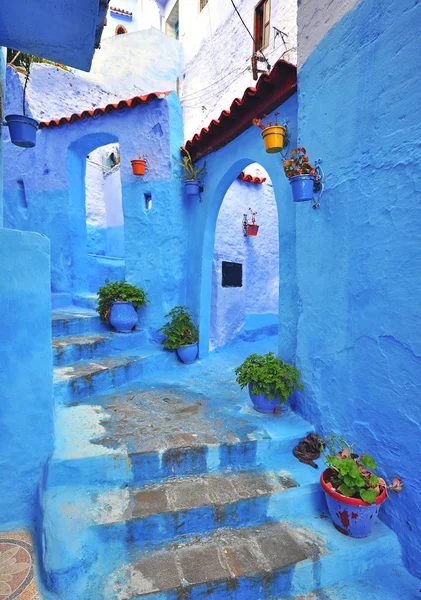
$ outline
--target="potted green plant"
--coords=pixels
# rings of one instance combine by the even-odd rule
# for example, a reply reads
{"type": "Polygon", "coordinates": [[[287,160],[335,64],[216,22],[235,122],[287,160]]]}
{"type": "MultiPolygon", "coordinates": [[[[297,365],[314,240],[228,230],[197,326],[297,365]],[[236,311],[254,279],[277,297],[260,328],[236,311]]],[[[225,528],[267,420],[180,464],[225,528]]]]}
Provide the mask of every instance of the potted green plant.
{"type": "Polygon", "coordinates": [[[138,152],[138,156],[136,159],[132,159],[131,161],[132,169],[134,175],[141,176],[145,174],[146,166],[147,163],[145,159],[141,156],[140,152],[138,152]]]}
{"type": "Polygon", "coordinates": [[[164,347],[171,351],[176,351],[181,361],[187,364],[193,363],[196,359],[198,354],[198,329],[194,324],[187,307],[183,306],[176,306],[164,317],[171,319],[158,330],[166,336],[161,342],[164,347]]]}
{"type": "Polygon", "coordinates": [[[323,441],[322,447],[325,463],[327,467],[321,475],[320,480],[321,486],[325,493],[328,508],[335,528],[345,535],[360,538],[368,536],[377,517],[381,505],[387,497],[387,491],[391,490],[397,493],[402,490],[403,484],[399,477],[394,477],[392,485],[387,485],[384,479],[374,474],[373,470],[377,468],[375,460],[369,455],[365,453],[355,453],[354,448],[355,444],[349,444],[341,437],[334,434],[323,441]]]}
{"type": "Polygon", "coordinates": [[[281,152],[285,143],[286,125],[282,126],[278,124],[278,118],[279,112],[274,113],[275,120],[273,124],[266,114],[262,117],[266,119],[265,123],[260,119],[256,118],[252,120],[252,123],[261,129],[266,152],[271,154],[281,152]]]}
{"type": "Polygon", "coordinates": [[[30,70],[33,62],[37,60],[32,54],[19,53],[19,66],[14,66],[15,70],[24,74],[24,82],[22,106],[23,114],[11,114],[4,117],[9,130],[11,140],[14,145],[25,148],[30,148],[35,146],[36,142],[36,132],[38,128],[38,121],[26,116],[26,92],[30,74],[30,70]]]}
{"type": "Polygon", "coordinates": [[[110,323],[118,332],[129,333],[138,322],[137,308],[144,306],[148,303],[147,294],[143,289],[128,283],[124,281],[108,282],[108,279],[105,284],[99,288],[97,295],[98,301],[97,312],[99,312],[101,319],[110,323]]]}
{"type": "Polygon", "coordinates": [[[290,158],[284,161],[283,166],[285,174],[291,185],[294,202],[302,202],[312,200],[314,191],[318,181],[317,169],[311,165],[307,156],[305,147],[298,147],[290,151],[290,158]]]}
{"type": "Polygon", "coordinates": [[[200,195],[200,191],[201,185],[206,174],[206,161],[202,167],[198,168],[193,163],[191,156],[185,148],[184,153],[183,162],[177,161],[176,162],[183,167],[183,172],[180,177],[184,182],[184,189],[186,196],[194,196],[196,197],[200,195]]]}
{"type": "Polygon", "coordinates": [[[271,352],[264,355],[251,354],[235,371],[237,376],[236,380],[240,385],[242,389],[248,385],[249,394],[255,408],[258,412],[267,413],[278,413],[280,404],[286,403],[289,397],[296,389],[303,390],[303,386],[300,382],[300,373],[297,368],[284,362],[278,357],[271,352]]]}

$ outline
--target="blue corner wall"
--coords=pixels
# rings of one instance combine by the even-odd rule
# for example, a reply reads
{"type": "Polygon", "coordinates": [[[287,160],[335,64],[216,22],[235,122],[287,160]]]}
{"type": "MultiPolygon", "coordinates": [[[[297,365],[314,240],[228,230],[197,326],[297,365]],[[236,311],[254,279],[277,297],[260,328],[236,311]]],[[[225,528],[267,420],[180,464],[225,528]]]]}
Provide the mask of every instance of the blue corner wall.
{"type": "Polygon", "coordinates": [[[377,459],[381,473],[390,478],[399,473],[405,484],[404,492],[384,504],[381,517],[397,532],[402,544],[407,565],[414,574],[421,576],[421,537],[419,467],[421,463],[420,427],[421,417],[421,346],[419,312],[421,301],[421,158],[420,129],[421,81],[419,75],[419,29],[421,22],[421,4],[413,0],[364,0],[331,29],[306,61],[299,74],[299,143],[306,146],[311,159],[322,158],[326,177],[326,190],[320,210],[314,211],[306,204],[297,206],[297,275],[299,311],[297,333],[297,357],[305,388],[298,401],[298,410],[325,433],[338,432],[377,459]]]}
{"type": "Polygon", "coordinates": [[[51,338],[51,299],[49,286],[50,278],[50,245],[47,238],[38,234],[0,228],[0,304],[3,315],[0,336],[0,467],[3,474],[0,501],[0,528],[4,530],[15,527],[32,527],[37,513],[38,491],[43,481],[45,465],[53,449],[52,357],[51,338]]]}

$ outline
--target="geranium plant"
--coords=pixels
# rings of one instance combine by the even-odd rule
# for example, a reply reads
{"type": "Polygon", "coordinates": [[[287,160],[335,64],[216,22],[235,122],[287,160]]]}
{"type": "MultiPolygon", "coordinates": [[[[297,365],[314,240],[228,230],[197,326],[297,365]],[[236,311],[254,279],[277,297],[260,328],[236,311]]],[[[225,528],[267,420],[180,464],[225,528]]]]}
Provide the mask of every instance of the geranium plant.
{"type": "Polygon", "coordinates": [[[290,395],[296,389],[303,390],[303,386],[300,382],[300,373],[297,368],[284,362],[270,352],[264,355],[251,354],[235,371],[237,376],[236,380],[242,388],[249,385],[251,386],[251,393],[260,395],[264,394],[269,400],[279,399],[279,403],[285,403],[290,395]]]}
{"type": "Polygon", "coordinates": [[[251,221],[254,226],[256,222],[256,218],[255,218],[257,214],[257,212],[254,212],[249,206],[249,211],[251,214],[251,221]]]}
{"type": "Polygon", "coordinates": [[[183,173],[180,178],[186,181],[194,180],[199,181],[203,180],[206,174],[206,161],[202,167],[198,168],[194,165],[190,153],[185,149],[183,149],[184,155],[183,162],[177,161],[176,162],[183,167],[183,173]]]}
{"type": "Polygon", "coordinates": [[[264,130],[269,127],[276,126],[280,126],[285,127],[285,125],[279,125],[278,120],[279,112],[275,112],[274,115],[275,119],[273,123],[272,122],[268,117],[267,115],[263,115],[262,119],[265,119],[265,124],[261,119],[255,118],[252,121],[253,125],[257,126],[258,127],[262,130],[264,130]]]}
{"type": "Polygon", "coordinates": [[[316,169],[310,164],[309,159],[306,153],[306,147],[298,147],[291,150],[290,155],[292,157],[284,161],[283,166],[285,174],[287,178],[291,178],[300,175],[313,175],[317,177],[317,173],[316,169]]]}
{"type": "Polygon", "coordinates": [[[142,306],[145,306],[149,301],[147,298],[147,294],[143,289],[130,284],[124,281],[110,282],[107,279],[105,285],[100,287],[97,294],[98,298],[98,305],[96,310],[100,315],[101,319],[107,322],[109,321],[109,315],[113,302],[123,301],[132,303],[134,308],[137,309],[142,306]]]}
{"type": "Polygon", "coordinates": [[[399,477],[394,477],[392,484],[388,486],[384,479],[371,472],[377,468],[375,460],[369,455],[365,453],[358,454],[354,450],[355,444],[348,444],[343,437],[333,434],[325,439],[321,446],[325,462],[328,468],[325,477],[326,484],[344,496],[360,499],[369,504],[373,504],[381,493],[385,490],[389,490],[399,493],[404,485],[399,477]]]}
{"type": "Polygon", "coordinates": [[[191,316],[186,306],[175,306],[169,313],[165,315],[165,318],[169,318],[171,319],[158,330],[166,336],[161,342],[164,348],[173,351],[181,347],[197,343],[199,335],[197,327],[193,323],[191,316]]]}

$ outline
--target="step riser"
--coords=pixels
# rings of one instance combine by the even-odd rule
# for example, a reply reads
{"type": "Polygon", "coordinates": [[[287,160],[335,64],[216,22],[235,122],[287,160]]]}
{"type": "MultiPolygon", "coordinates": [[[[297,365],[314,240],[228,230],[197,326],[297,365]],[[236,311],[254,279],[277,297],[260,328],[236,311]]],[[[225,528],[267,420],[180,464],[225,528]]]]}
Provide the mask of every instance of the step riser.
{"type": "Polygon", "coordinates": [[[110,334],[110,337],[102,341],[72,344],[59,348],[53,348],[53,362],[54,366],[64,366],[82,360],[86,360],[103,357],[130,350],[140,346],[146,342],[146,335],[142,332],[135,332],[127,334],[110,334]]]}
{"type": "Polygon", "coordinates": [[[87,318],[61,319],[53,319],[52,324],[52,336],[56,338],[59,337],[79,335],[104,332],[109,332],[109,326],[101,322],[99,317],[89,317],[87,318]]]}

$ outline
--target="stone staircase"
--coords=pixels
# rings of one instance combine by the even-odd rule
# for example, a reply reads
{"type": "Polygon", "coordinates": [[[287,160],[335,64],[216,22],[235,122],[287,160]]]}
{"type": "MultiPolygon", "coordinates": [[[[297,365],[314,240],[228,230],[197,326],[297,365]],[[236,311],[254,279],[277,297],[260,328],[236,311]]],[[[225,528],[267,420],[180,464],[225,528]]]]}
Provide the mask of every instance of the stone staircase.
{"type": "Polygon", "coordinates": [[[178,363],[175,356],[147,343],[141,332],[115,335],[107,331],[88,307],[56,312],[53,317],[57,446],[48,468],[42,499],[43,559],[46,587],[43,598],[66,600],[272,600],[289,599],[304,600],[421,598],[419,581],[412,579],[402,567],[397,537],[380,521],[369,538],[355,541],[340,534],[332,526],[318,482],[320,472],[298,462],[291,453],[295,444],[314,428],[285,406],[277,416],[257,414],[251,407],[246,393],[234,382],[234,369],[250,352],[268,352],[277,341],[273,338],[252,343],[242,342],[191,366],[178,363]]]}

